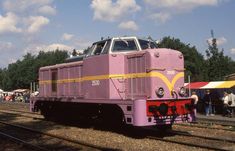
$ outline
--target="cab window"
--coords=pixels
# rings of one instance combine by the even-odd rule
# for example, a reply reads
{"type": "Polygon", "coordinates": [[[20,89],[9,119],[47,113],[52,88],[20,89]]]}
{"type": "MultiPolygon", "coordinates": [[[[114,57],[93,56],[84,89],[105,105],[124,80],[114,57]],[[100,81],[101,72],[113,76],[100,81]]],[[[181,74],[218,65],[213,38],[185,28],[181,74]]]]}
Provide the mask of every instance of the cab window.
{"type": "Polygon", "coordinates": [[[111,40],[108,40],[108,42],[107,40],[104,48],[102,52],[100,53],[103,54],[108,54],[111,43],[111,40]]]}
{"type": "Polygon", "coordinates": [[[150,41],[144,40],[139,39],[139,43],[141,47],[142,50],[146,49],[150,49],[157,48],[157,47],[154,43],[150,41]]]}
{"type": "Polygon", "coordinates": [[[96,44],[94,49],[92,55],[99,55],[102,51],[105,44],[105,42],[101,42],[103,43],[98,43],[96,44]]]}
{"type": "Polygon", "coordinates": [[[114,52],[118,52],[133,51],[137,51],[137,49],[138,51],[137,46],[134,40],[127,40],[121,39],[119,40],[115,40],[114,42],[112,51],[114,52]]]}

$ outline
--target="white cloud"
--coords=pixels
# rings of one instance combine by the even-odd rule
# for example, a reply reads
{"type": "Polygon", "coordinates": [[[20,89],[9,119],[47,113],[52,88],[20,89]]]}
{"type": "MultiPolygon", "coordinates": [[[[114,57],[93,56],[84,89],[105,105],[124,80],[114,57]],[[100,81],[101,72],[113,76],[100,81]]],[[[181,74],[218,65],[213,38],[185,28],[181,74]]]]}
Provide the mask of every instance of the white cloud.
{"type": "Polygon", "coordinates": [[[17,61],[17,59],[13,58],[9,58],[8,60],[8,64],[16,63],[17,61]]]}
{"type": "Polygon", "coordinates": [[[63,34],[61,39],[67,41],[71,40],[74,36],[74,35],[66,33],[63,34]]]}
{"type": "MultiPolygon", "coordinates": [[[[216,38],[217,45],[220,46],[226,43],[227,41],[228,40],[224,37],[218,37],[220,38],[216,38]]],[[[206,40],[208,41],[206,42],[209,42],[210,46],[212,43],[212,38],[210,38],[206,40]]]]}
{"type": "Polygon", "coordinates": [[[6,11],[19,12],[26,11],[24,10],[31,9],[37,7],[39,7],[50,4],[54,1],[52,0],[5,0],[3,3],[3,7],[6,11]]]}
{"type": "Polygon", "coordinates": [[[26,30],[30,33],[34,33],[40,31],[41,28],[46,25],[49,24],[50,20],[48,18],[41,16],[32,16],[28,18],[27,17],[26,21],[29,25],[28,29],[26,30]]]}
{"type": "Polygon", "coordinates": [[[130,30],[137,31],[138,29],[138,25],[133,21],[126,21],[128,22],[124,22],[120,23],[118,27],[121,29],[130,30]]]}
{"type": "Polygon", "coordinates": [[[75,49],[70,46],[62,44],[56,43],[54,44],[49,45],[43,50],[45,51],[49,51],[58,49],[59,50],[70,50],[75,49]]]}
{"type": "Polygon", "coordinates": [[[74,48],[71,46],[66,45],[58,43],[54,43],[49,45],[32,44],[26,48],[24,52],[27,53],[37,54],[38,53],[41,51],[47,52],[49,51],[53,51],[58,49],[59,50],[63,50],[72,51],[74,48]]]}
{"type": "Polygon", "coordinates": [[[91,7],[94,11],[94,15],[93,19],[96,20],[110,21],[114,21],[120,18],[125,16],[125,15],[139,11],[141,8],[136,2],[135,0],[118,0],[115,2],[114,2],[111,0],[92,0],[91,7]]]}
{"type": "Polygon", "coordinates": [[[154,13],[150,15],[150,18],[154,20],[159,21],[162,23],[164,23],[171,18],[171,15],[169,13],[165,12],[161,12],[157,13],[154,13]]]}
{"type": "Polygon", "coordinates": [[[89,45],[90,47],[93,42],[90,41],[85,39],[77,39],[73,42],[77,49],[84,49],[88,47],[89,45]]]}
{"type": "Polygon", "coordinates": [[[0,52],[3,51],[11,49],[13,46],[14,45],[10,42],[8,42],[0,41],[0,52]]]}
{"type": "Polygon", "coordinates": [[[147,11],[149,15],[149,19],[150,18],[157,21],[155,22],[159,22],[163,23],[170,19],[173,15],[183,13],[189,12],[199,7],[208,6],[216,6],[220,3],[228,1],[226,0],[144,0],[144,2],[147,7],[147,11]]]}
{"type": "Polygon", "coordinates": [[[233,48],[230,50],[231,54],[235,54],[235,48],[233,48]]]}
{"type": "Polygon", "coordinates": [[[18,22],[19,20],[17,16],[13,13],[9,12],[10,13],[7,13],[5,17],[4,17],[0,15],[0,34],[3,33],[11,32],[16,33],[22,32],[22,29],[17,27],[18,22]]]}
{"type": "Polygon", "coordinates": [[[144,0],[144,2],[150,6],[160,8],[165,8],[181,10],[182,11],[187,10],[191,10],[197,7],[202,6],[214,6],[218,4],[220,0],[144,0]]]}
{"type": "Polygon", "coordinates": [[[0,35],[1,33],[10,32],[18,33],[20,32],[25,34],[26,33],[35,33],[41,30],[42,27],[48,24],[49,24],[50,20],[45,16],[48,15],[56,15],[56,8],[51,6],[54,0],[5,0],[2,2],[2,6],[5,12],[7,12],[5,16],[7,17],[2,17],[0,14],[0,35]]]}
{"type": "Polygon", "coordinates": [[[47,15],[55,15],[56,13],[56,9],[48,5],[46,5],[41,7],[38,9],[38,11],[39,13],[47,15]]]}

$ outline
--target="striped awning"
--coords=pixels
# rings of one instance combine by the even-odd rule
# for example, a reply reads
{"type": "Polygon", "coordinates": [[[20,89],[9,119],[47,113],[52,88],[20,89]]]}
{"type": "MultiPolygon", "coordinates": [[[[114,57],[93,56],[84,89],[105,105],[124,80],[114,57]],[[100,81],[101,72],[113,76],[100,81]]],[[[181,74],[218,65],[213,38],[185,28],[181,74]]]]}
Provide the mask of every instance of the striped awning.
{"type": "Polygon", "coordinates": [[[230,88],[234,86],[235,86],[235,81],[224,81],[224,82],[216,87],[217,88],[230,88]]]}
{"type": "Polygon", "coordinates": [[[195,89],[219,89],[226,88],[230,88],[235,86],[235,81],[216,81],[214,82],[193,82],[189,84],[188,83],[186,84],[185,85],[186,88],[195,89]]]}
{"type": "Polygon", "coordinates": [[[186,88],[195,89],[199,89],[204,86],[208,84],[210,82],[195,82],[185,85],[186,88]]]}

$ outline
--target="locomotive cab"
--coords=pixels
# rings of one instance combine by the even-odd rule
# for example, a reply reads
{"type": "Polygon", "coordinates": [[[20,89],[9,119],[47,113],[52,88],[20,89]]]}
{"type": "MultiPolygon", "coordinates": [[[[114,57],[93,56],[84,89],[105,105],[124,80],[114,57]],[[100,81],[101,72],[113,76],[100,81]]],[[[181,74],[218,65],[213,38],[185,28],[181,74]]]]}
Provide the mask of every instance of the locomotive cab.
{"type": "Polygon", "coordinates": [[[98,42],[92,44],[92,45],[87,52],[85,52],[86,57],[97,55],[108,54],[128,53],[130,52],[139,51],[147,49],[152,49],[157,48],[156,44],[152,41],[146,39],[142,39],[135,37],[118,37],[116,38],[109,38],[105,40],[102,40],[98,42]]]}

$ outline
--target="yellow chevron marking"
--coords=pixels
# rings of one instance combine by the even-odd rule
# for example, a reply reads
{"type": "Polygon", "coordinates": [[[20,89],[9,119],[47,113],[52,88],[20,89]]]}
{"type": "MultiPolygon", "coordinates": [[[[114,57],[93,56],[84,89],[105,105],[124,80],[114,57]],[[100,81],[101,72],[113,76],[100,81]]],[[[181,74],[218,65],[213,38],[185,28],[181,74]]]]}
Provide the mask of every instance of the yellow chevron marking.
{"type": "Polygon", "coordinates": [[[39,82],[39,84],[43,84],[60,83],[67,83],[80,82],[87,81],[98,80],[113,79],[117,79],[124,78],[122,79],[138,78],[155,77],[156,77],[162,80],[167,86],[170,92],[173,90],[175,84],[178,80],[179,79],[184,76],[184,74],[183,72],[179,72],[179,73],[175,75],[171,82],[170,82],[166,76],[158,72],[150,72],[148,73],[140,73],[122,74],[114,74],[104,75],[92,76],[88,76],[81,78],[65,79],[57,80],[51,81],[53,80],[44,80],[39,82]]]}

